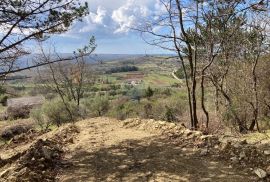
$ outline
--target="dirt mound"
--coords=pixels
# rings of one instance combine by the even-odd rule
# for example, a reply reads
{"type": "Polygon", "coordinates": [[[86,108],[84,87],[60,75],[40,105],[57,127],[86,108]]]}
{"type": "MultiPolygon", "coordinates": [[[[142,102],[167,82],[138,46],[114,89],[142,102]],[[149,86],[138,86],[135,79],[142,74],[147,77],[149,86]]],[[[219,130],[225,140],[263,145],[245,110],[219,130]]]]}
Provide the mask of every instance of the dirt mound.
{"type": "MultiPolygon", "coordinates": [[[[156,133],[159,133],[177,141],[181,141],[182,146],[189,147],[196,148],[201,155],[211,155],[223,160],[230,161],[231,165],[240,167],[245,170],[254,172],[258,168],[263,171],[267,171],[269,167],[270,161],[270,146],[264,146],[249,144],[244,140],[237,138],[233,138],[230,140],[223,140],[224,136],[208,135],[203,135],[203,133],[199,131],[192,131],[186,128],[180,124],[171,123],[163,121],[145,120],[137,119],[135,118],[122,121],[122,126],[126,128],[135,128],[156,133]]],[[[270,174],[268,174],[268,178],[270,178],[270,174]]],[[[267,176],[263,177],[267,179],[267,176]]]]}
{"type": "Polygon", "coordinates": [[[18,124],[20,125],[16,125],[4,128],[2,132],[0,133],[0,137],[4,139],[5,140],[9,140],[18,135],[23,134],[21,133],[26,133],[34,128],[30,125],[26,125],[18,124]]]}
{"type": "Polygon", "coordinates": [[[79,128],[75,125],[74,124],[70,124],[65,127],[61,128],[57,131],[58,132],[54,134],[53,139],[59,142],[63,145],[70,143],[74,143],[74,138],[76,134],[80,133],[80,132],[79,128]]]}
{"type": "Polygon", "coordinates": [[[193,131],[185,127],[184,124],[179,123],[172,123],[164,121],[160,121],[141,119],[135,118],[133,119],[129,119],[122,121],[122,126],[126,128],[134,128],[134,127],[138,129],[161,134],[168,137],[172,139],[176,139],[185,141],[188,145],[195,146],[199,148],[204,147],[210,147],[208,146],[214,147],[214,146],[219,144],[218,137],[213,135],[203,135],[203,133],[199,131],[193,131]]]}
{"type": "Polygon", "coordinates": [[[128,128],[134,128],[134,127],[139,129],[146,130],[150,132],[158,133],[162,134],[173,135],[181,135],[181,132],[184,131],[185,127],[184,125],[166,122],[164,121],[156,121],[152,119],[149,120],[136,118],[132,118],[122,121],[122,123],[123,127],[128,128]]]}
{"type": "MultiPolygon", "coordinates": [[[[229,160],[231,161],[233,165],[239,165],[239,164],[243,167],[250,167],[251,171],[253,168],[257,168],[259,167],[266,170],[270,163],[270,153],[266,153],[270,150],[266,150],[265,151],[265,147],[261,147],[254,145],[249,144],[244,140],[242,141],[238,141],[233,143],[231,142],[224,143],[220,148],[220,157],[224,159],[229,160]]],[[[270,148],[268,145],[268,149],[270,148]]]]}
{"type": "Polygon", "coordinates": [[[63,153],[62,147],[55,142],[51,140],[42,140],[40,139],[25,152],[16,163],[15,165],[5,172],[1,174],[1,178],[7,181],[34,181],[32,182],[39,181],[53,181],[56,174],[56,168],[60,165],[61,161],[61,157],[63,153]]]}
{"type": "Polygon", "coordinates": [[[58,130],[49,137],[42,137],[45,139],[39,139],[35,142],[25,151],[18,153],[11,158],[4,160],[0,160],[2,164],[0,167],[5,169],[2,173],[0,169],[0,181],[7,181],[16,182],[29,181],[33,182],[48,181],[54,181],[58,171],[58,168],[64,164],[63,157],[64,151],[65,153],[64,146],[68,143],[72,143],[75,135],[79,132],[78,128],[74,125],[68,125],[58,130]]]}

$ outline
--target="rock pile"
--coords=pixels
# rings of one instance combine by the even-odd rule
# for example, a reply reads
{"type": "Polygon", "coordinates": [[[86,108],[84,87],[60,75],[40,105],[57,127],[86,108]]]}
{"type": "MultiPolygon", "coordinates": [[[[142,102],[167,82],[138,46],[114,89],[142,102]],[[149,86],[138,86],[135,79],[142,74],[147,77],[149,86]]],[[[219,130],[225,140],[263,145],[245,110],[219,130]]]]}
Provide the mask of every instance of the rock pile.
{"type": "Polygon", "coordinates": [[[239,138],[223,139],[223,136],[207,135],[203,135],[203,133],[199,131],[193,131],[188,129],[184,127],[184,125],[167,122],[163,121],[145,120],[136,118],[134,119],[128,119],[122,122],[122,126],[127,128],[132,127],[136,127],[136,128],[159,133],[165,135],[172,138],[176,138],[187,144],[186,147],[191,147],[199,149],[199,155],[204,156],[210,154],[212,154],[217,157],[230,162],[231,164],[239,167],[240,165],[244,169],[252,170],[259,178],[264,179],[270,179],[270,145],[264,147],[256,145],[248,144],[246,140],[239,140],[239,138]]]}
{"type": "Polygon", "coordinates": [[[185,126],[167,122],[163,121],[156,121],[152,119],[148,120],[145,120],[137,118],[132,118],[130,119],[124,120],[122,124],[124,128],[131,128],[136,127],[139,129],[146,130],[152,132],[157,132],[161,134],[166,134],[170,136],[179,136],[183,133],[180,132],[185,130],[185,126]]]}
{"type": "Polygon", "coordinates": [[[75,135],[79,133],[80,131],[78,127],[72,124],[70,124],[65,127],[60,129],[53,137],[54,140],[59,142],[63,145],[67,144],[68,143],[74,143],[74,139],[75,135]]]}
{"type": "Polygon", "coordinates": [[[18,124],[20,125],[9,126],[11,127],[4,128],[0,134],[0,137],[5,140],[9,140],[16,136],[21,134],[26,133],[34,128],[30,125],[26,125],[18,124]]]}
{"type": "Polygon", "coordinates": [[[185,127],[184,124],[179,124],[163,121],[147,120],[136,118],[132,119],[128,119],[123,121],[122,126],[126,128],[133,128],[135,127],[139,129],[157,133],[168,136],[169,138],[173,138],[173,139],[177,138],[182,139],[189,142],[191,141],[192,146],[197,145],[195,146],[199,148],[204,147],[212,147],[220,143],[217,136],[211,135],[203,135],[203,133],[199,131],[193,131],[185,127]]]}
{"type": "Polygon", "coordinates": [[[0,166],[0,167],[4,166],[6,170],[0,174],[0,181],[19,182],[29,181],[33,182],[48,181],[54,181],[59,167],[65,164],[63,160],[64,148],[65,144],[72,142],[74,137],[79,131],[77,127],[73,125],[67,125],[67,126],[53,134],[53,136],[48,139],[39,139],[27,150],[21,153],[18,153],[19,157],[18,155],[13,161],[9,160],[3,161],[4,165],[0,166]]]}
{"type": "Polygon", "coordinates": [[[55,170],[61,163],[61,157],[63,152],[62,148],[58,143],[51,140],[42,140],[40,139],[25,152],[20,158],[17,162],[15,166],[10,168],[8,170],[1,174],[0,178],[4,179],[7,181],[44,181],[53,181],[56,174],[55,170]]]}

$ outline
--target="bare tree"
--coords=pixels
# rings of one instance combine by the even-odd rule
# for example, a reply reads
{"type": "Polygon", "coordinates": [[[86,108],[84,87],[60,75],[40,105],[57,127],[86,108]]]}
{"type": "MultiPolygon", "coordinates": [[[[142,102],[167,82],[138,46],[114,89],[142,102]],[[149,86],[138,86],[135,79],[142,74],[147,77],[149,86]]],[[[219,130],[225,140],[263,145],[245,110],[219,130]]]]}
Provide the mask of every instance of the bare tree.
{"type": "Polygon", "coordinates": [[[86,85],[90,79],[86,69],[87,64],[86,57],[93,53],[96,47],[95,40],[93,36],[90,40],[88,45],[74,53],[74,59],[68,62],[64,62],[62,61],[54,63],[51,62],[52,57],[57,56],[59,60],[61,60],[61,56],[54,52],[54,55],[49,54],[49,55],[45,53],[43,48],[41,46],[41,55],[39,58],[48,66],[41,71],[39,71],[40,81],[44,84],[46,88],[56,93],[60,98],[66,109],[69,114],[71,120],[73,121],[73,116],[71,111],[69,108],[69,102],[76,102],[78,110],[79,108],[81,99],[83,96],[86,85]]]}
{"type": "Polygon", "coordinates": [[[37,67],[43,65],[42,63],[36,65],[32,65],[22,68],[16,66],[17,61],[21,56],[29,54],[24,45],[29,42],[32,42],[36,40],[44,40],[53,34],[58,34],[67,31],[70,26],[74,21],[79,20],[88,13],[88,4],[81,5],[80,0],[41,0],[37,1],[29,0],[1,0],[0,5],[0,32],[1,30],[0,39],[0,77],[3,78],[8,74],[17,72],[34,67],[37,67]]]}
{"type": "MultiPolygon", "coordinates": [[[[198,129],[197,106],[197,89],[198,73],[201,72],[201,105],[206,117],[206,124],[208,127],[209,119],[209,114],[205,105],[205,90],[204,88],[206,76],[211,79],[218,92],[222,94],[231,106],[232,102],[224,87],[224,83],[230,66],[230,54],[235,47],[239,48],[239,44],[232,46],[230,40],[234,39],[241,28],[243,27],[241,19],[245,12],[256,9],[261,9],[265,6],[264,1],[218,1],[216,0],[204,1],[161,0],[160,1],[166,11],[164,14],[155,15],[154,18],[150,18],[142,25],[133,29],[140,31],[144,40],[148,43],[176,53],[177,57],[180,61],[184,72],[188,98],[191,128],[198,129]],[[226,63],[226,66],[222,68],[218,75],[211,71],[215,59],[223,57],[225,57],[223,63],[216,61],[220,64],[226,63]]],[[[233,56],[237,53],[234,49],[233,56]]],[[[219,64],[215,64],[215,68],[219,64]]]]}

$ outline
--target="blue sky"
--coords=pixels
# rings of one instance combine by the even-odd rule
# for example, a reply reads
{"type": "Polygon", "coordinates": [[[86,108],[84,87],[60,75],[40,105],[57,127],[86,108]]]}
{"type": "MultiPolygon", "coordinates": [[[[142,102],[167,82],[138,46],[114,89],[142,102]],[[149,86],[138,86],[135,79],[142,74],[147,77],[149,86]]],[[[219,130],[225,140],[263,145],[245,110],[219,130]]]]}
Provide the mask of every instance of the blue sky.
{"type": "Polygon", "coordinates": [[[57,48],[57,51],[62,52],[71,52],[87,44],[90,36],[95,36],[98,47],[95,53],[136,54],[152,54],[169,53],[165,51],[147,44],[143,41],[138,32],[134,32],[129,28],[136,26],[142,22],[148,17],[154,14],[158,14],[163,11],[161,4],[158,0],[80,0],[83,2],[87,1],[89,5],[89,15],[83,18],[83,22],[77,22],[73,24],[69,31],[63,34],[51,37],[50,41],[54,43],[57,48]]]}

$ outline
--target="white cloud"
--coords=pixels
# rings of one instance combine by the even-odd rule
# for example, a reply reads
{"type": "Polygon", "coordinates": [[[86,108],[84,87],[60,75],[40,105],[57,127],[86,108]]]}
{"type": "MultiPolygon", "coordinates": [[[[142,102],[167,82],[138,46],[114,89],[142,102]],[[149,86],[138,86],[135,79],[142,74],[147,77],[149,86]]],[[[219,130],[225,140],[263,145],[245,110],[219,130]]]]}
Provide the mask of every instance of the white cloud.
{"type": "Polygon", "coordinates": [[[92,22],[98,24],[103,24],[103,22],[107,12],[106,9],[100,6],[99,6],[96,13],[90,12],[89,16],[90,16],[92,22]]]}
{"type": "Polygon", "coordinates": [[[160,15],[165,10],[159,0],[86,0],[89,5],[89,15],[83,18],[83,22],[78,22],[74,24],[71,28],[71,30],[67,32],[65,36],[73,37],[78,36],[82,33],[89,33],[95,35],[102,35],[106,36],[116,34],[126,33],[130,31],[130,28],[138,25],[150,16],[154,14],[160,15]]]}
{"type": "Polygon", "coordinates": [[[127,32],[131,29],[130,28],[139,23],[139,21],[148,16],[149,16],[152,11],[149,9],[147,5],[150,1],[144,1],[136,0],[138,1],[132,0],[128,0],[125,4],[120,7],[112,12],[112,17],[113,21],[117,23],[118,27],[114,32],[117,33],[122,33],[127,32]]]}

